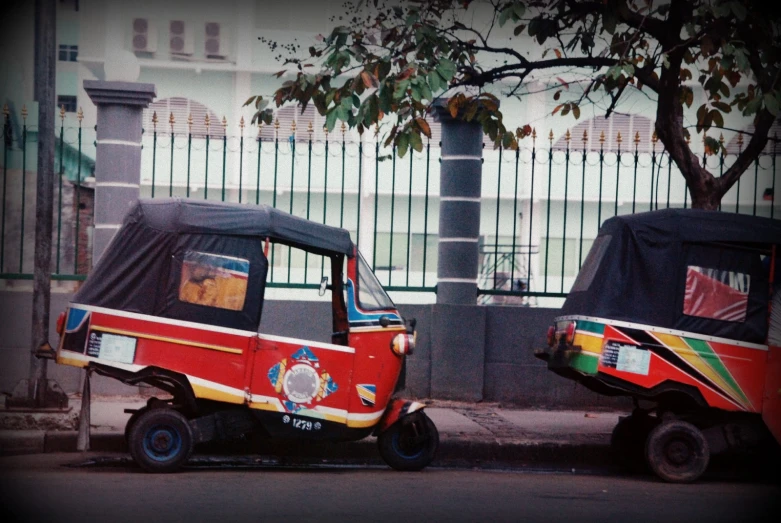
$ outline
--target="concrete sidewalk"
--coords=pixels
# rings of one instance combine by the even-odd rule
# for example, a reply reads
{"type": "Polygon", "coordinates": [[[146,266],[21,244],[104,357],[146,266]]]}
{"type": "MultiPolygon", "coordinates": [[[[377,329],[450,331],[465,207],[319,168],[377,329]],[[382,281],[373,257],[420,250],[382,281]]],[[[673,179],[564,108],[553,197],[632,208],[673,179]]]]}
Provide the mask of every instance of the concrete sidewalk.
{"type": "MultiPolygon", "coordinates": [[[[440,432],[440,447],[434,466],[493,466],[604,467],[610,464],[609,445],[611,432],[622,412],[517,410],[490,403],[469,403],[428,401],[426,411],[440,432]]],[[[244,440],[204,444],[196,448],[195,456],[219,456],[224,460],[246,455],[274,456],[287,462],[320,462],[354,464],[382,464],[374,438],[369,437],[359,441],[346,443],[295,443],[266,440],[262,442],[244,440]]],[[[72,408],[69,413],[29,413],[0,411],[0,455],[53,452],[75,452],[80,398],[72,397],[70,401],[72,408]]],[[[129,416],[123,409],[139,409],[147,400],[142,397],[98,397],[91,399],[91,451],[126,452],[124,428],[129,416]]]]}

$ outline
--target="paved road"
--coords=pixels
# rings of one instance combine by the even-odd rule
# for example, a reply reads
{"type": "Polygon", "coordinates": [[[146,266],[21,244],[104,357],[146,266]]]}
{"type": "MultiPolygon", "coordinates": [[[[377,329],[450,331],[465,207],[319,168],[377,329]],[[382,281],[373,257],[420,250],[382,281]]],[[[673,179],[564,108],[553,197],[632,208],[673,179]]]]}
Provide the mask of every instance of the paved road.
{"type": "Polygon", "coordinates": [[[253,469],[249,470],[191,470],[171,475],[149,475],[131,467],[101,467],[73,468],[62,465],[83,462],[85,455],[50,454],[0,458],[0,508],[3,521],[109,522],[202,521],[236,522],[319,521],[392,521],[396,523],[481,521],[652,522],[674,523],[680,521],[743,522],[776,520],[781,504],[781,485],[756,483],[707,481],[692,485],[668,485],[653,478],[494,471],[429,469],[419,473],[400,473],[385,468],[314,470],[253,469]]]}

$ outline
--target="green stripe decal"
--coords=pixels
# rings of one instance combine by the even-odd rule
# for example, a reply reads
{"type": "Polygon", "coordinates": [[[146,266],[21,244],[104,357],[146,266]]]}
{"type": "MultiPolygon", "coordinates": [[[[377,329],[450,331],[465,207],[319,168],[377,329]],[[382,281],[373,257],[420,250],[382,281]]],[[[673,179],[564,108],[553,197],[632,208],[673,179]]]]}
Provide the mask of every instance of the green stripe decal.
{"type": "Polygon", "coordinates": [[[749,401],[736,381],[720,359],[707,342],[701,340],[689,338],[683,338],[688,345],[696,352],[703,362],[716,372],[731,388],[733,393],[735,393],[743,400],[746,405],[750,405],[749,401]]]}
{"type": "Polygon", "coordinates": [[[581,354],[573,354],[570,359],[569,362],[570,367],[580,372],[587,374],[594,375],[596,374],[599,360],[596,356],[581,354]]]}
{"type": "Polygon", "coordinates": [[[589,321],[577,320],[577,330],[582,331],[588,332],[600,335],[604,335],[605,324],[599,323],[589,321]]]}

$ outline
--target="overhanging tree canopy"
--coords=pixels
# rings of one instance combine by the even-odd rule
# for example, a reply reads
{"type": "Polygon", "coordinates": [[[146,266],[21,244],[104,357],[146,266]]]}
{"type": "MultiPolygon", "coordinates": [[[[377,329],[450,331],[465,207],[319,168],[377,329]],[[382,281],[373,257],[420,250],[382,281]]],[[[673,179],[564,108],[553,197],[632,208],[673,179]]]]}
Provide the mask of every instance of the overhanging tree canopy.
{"type": "MultiPolygon", "coordinates": [[[[522,97],[528,80],[544,71],[552,80],[560,69],[586,72],[589,77],[580,93],[560,88],[553,97],[561,102],[552,113],[580,117],[580,107],[600,94],[609,98],[604,113],[609,117],[632,89],[647,91],[656,98],[656,134],[685,177],[696,208],[717,208],[720,200],[764,149],[781,104],[781,31],[777,7],[755,0],[558,0],[401,0],[388,5],[380,0],[347,2],[349,24],[336,26],[319,44],[309,48],[309,58],[288,57],[284,62],[295,67],[295,79],[286,80],[272,97],[277,107],[289,102],[315,106],[331,131],[339,119],[362,132],[389,115],[395,115],[394,124],[384,139],[404,155],[410,147],[419,151],[423,148],[422,136],[431,136],[427,117],[434,102],[443,97],[451,113],[479,123],[494,143],[511,149],[532,130],[528,124],[512,130],[505,125],[498,98],[484,87],[502,83],[504,95],[522,97]],[[755,129],[745,148],[721,177],[714,177],[701,164],[687,142],[690,133],[684,124],[684,113],[692,112],[697,133],[724,126],[724,114],[739,111],[755,129]],[[700,85],[702,94],[696,105],[694,87],[700,85]]],[[[244,104],[256,106],[254,121],[272,122],[270,101],[254,95],[244,104]]],[[[713,153],[721,146],[715,139],[705,138],[706,151],[713,153]]]]}

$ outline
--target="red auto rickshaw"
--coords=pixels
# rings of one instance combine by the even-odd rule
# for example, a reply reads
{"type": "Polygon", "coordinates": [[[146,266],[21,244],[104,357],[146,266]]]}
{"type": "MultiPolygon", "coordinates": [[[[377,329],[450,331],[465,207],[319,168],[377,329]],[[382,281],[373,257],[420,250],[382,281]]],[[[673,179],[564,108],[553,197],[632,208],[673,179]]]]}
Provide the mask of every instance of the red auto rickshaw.
{"type": "Polygon", "coordinates": [[[55,356],[57,363],[85,368],[128,384],[149,384],[171,397],[153,398],[127,422],[126,435],[132,458],[149,472],[174,472],[186,462],[196,444],[259,431],[268,437],[307,440],[356,440],[375,433],[382,458],[397,470],[420,470],[431,462],[438,446],[438,432],[420,403],[392,398],[404,359],[415,346],[415,320],[405,321],[344,229],[318,224],[269,207],[177,199],[141,200],[128,214],[120,229],[57,323],[61,337],[55,356]],[[269,266],[268,247],[275,242],[330,259],[330,286],[324,276],[320,286],[321,296],[330,288],[333,331],[330,340],[312,341],[258,333],[269,266]]]}
{"type": "Polygon", "coordinates": [[[612,433],[612,444],[618,456],[634,470],[644,463],[658,476],[670,482],[694,482],[706,469],[712,455],[730,451],[766,451],[776,456],[781,438],[781,275],[781,221],[732,213],[689,209],[671,209],[614,217],[605,221],[554,324],[548,329],[548,349],[538,350],[536,355],[547,361],[549,369],[602,395],[631,397],[636,405],[631,415],[621,419],[612,433]]]}

